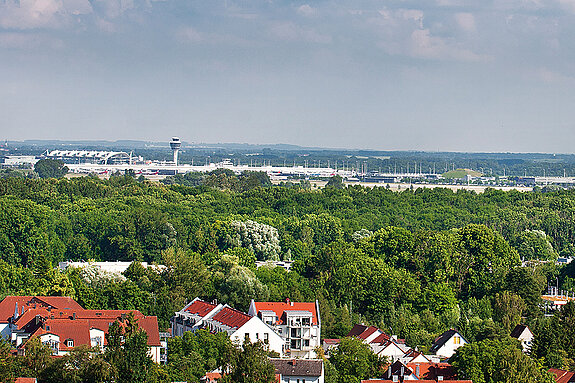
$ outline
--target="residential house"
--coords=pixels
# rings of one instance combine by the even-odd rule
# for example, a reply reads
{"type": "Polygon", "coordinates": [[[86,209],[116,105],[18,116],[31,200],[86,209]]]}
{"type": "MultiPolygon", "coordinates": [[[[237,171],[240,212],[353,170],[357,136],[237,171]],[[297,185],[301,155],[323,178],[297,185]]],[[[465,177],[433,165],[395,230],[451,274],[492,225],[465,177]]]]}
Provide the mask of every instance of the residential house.
{"type": "Polygon", "coordinates": [[[355,337],[362,340],[364,343],[368,344],[374,353],[380,357],[384,357],[393,362],[403,357],[410,349],[405,345],[405,341],[401,340],[396,336],[392,336],[388,335],[381,330],[373,326],[367,326],[360,324],[356,324],[348,334],[347,337],[355,337]]]}
{"type": "Polygon", "coordinates": [[[318,302],[291,302],[289,299],[284,302],[256,302],[252,300],[249,308],[248,315],[260,318],[265,323],[275,330],[283,339],[283,354],[287,355],[293,358],[312,359],[317,357],[315,350],[320,345],[321,323],[319,306],[318,302]]]}
{"type": "Polygon", "coordinates": [[[458,348],[468,343],[464,338],[458,331],[454,329],[450,329],[438,337],[434,342],[430,348],[430,352],[440,357],[445,358],[450,358],[455,352],[458,348]]]}
{"type": "Polygon", "coordinates": [[[181,336],[187,331],[196,331],[200,329],[205,329],[213,333],[226,332],[233,342],[240,345],[248,338],[252,343],[260,341],[267,346],[269,350],[277,352],[279,356],[283,356],[283,349],[284,341],[282,337],[274,331],[272,327],[264,323],[260,318],[246,314],[240,311],[234,309],[227,305],[206,302],[198,298],[196,298],[173,316],[171,320],[172,330],[173,336],[181,336]]]}
{"type": "Polygon", "coordinates": [[[29,339],[38,337],[42,343],[52,347],[53,355],[60,356],[65,355],[78,345],[88,345],[92,347],[98,347],[103,351],[107,345],[106,335],[111,324],[117,322],[123,326],[128,315],[132,314],[137,320],[138,327],[147,333],[148,339],[149,354],[156,363],[160,362],[161,347],[156,316],[146,316],[135,310],[84,310],[79,304],[69,297],[52,297],[30,296],[17,297],[9,296],[0,302],[0,323],[4,329],[2,333],[5,338],[11,341],[21,355],[25,354],[25,345],[29,339]]]}
{"type": "Polygon", "coordinates": [[[528,326],[524,325],[517,325],[511,333],[511,337],[518,339],[521,343],[524,352],[529,352],[531,348],[534,337],[534,335],[531,331],[528,326]]]}
{"type": "Polygon", "coordinates": [[[325,375],[324,371],[323,360],[319,359],[315,359],[311,360],[307,359],[275,359],[273,358],[269,360],[274,366],[276,375],[279,383],[324,383],[325,375]]]}

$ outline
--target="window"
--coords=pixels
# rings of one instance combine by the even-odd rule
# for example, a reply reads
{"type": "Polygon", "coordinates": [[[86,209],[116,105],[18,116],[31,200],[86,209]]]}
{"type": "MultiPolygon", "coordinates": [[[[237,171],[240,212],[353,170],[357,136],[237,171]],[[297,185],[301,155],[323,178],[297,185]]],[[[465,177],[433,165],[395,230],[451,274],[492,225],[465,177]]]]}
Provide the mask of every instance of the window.
{"type": "Polygon", "coordinates": [[[305,340],[304,341],[304,347],[309,347],[310,345],[310,341],[311,340],[307,339],[305,340]]]}
{"type": "Polygon", "coordinates": [[[264,337],[263,339],[265,344],[269,344],[269,335],[268,333],[264,333],[264,337]]]}
{"type": "Polygon", "coordinates": [[[307,317],[309,318],[302,318],[302,325],[306,326],[310,326],[311,322],[311,318],[307,317]]]}
{"type": "Polygon", "coordinates": [[[461,343],[461,339],[460,336],[456,336],[458,335],[454,336],[454,344],[459,344],[461,343]]]}
{"type": "Polygon", "coordinates": [[[249,333],[245,333],[244,339],[246,340],[244,341],[249,341],[250,339],[249,333]]]}
{"type": "Polygon", "coordinates": [[[68,339],[66,342],[66,346],[69,347],[74,347],[74,341],[72,339],[68,339]]]}

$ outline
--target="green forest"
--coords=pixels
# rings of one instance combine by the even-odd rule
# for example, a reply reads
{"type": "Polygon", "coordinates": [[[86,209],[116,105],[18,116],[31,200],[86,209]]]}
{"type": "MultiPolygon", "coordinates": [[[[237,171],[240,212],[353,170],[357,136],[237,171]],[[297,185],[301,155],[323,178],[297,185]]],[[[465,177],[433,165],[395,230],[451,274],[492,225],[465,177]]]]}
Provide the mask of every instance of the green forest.
{"type": "MultiPolygon", "coordinates": [[[[71,295],[86,309],[132,309],[157,316],[161,330],[169,327],[169,318],[195,297],[223,302],[246,312],[251,300],[320,301],[323,338],[344,338],[355,323],[366,322],[405,339],[410,346],[426,351],[439,334],[456,327],[471,344],[455,357],[459,374],[480,382],[514,381],[500,376],[487,376],[478,365],[489,360],[489,352],[504,356],[518,367],[538,372],[551,367],[575,369],[575,306],[568,303],[563,310],[545,316],[540,297],[549,284],[567,291],[575,292],[575,262],[559,268],[556,258],[575,256],[575,190],[505,192],[489,189],[482,194],[444,189],[420,189],[395,192],[383,188],[345,187],[335,182],[320,190],[311,190],[305,182],[272,186],[264,173],[236,175],[221,170],[212,174],[170,178],[160,184],[122,174],[103,181],[95,177],[64,179],[0,178],[0,298],[9,295],[71,295]],[[88,269],[59,271],[54,267],[63,260],[142,261],[164,265],[162,269],[145,268],[137,261],[120,277],[88,269]],[[530,356],[518,355],[509,334],[518,323],[528,324],[536,336],[530,356]],[[293,260],[291,271],[269,265],[256,268],[256,260],[293,260]]],[[[170,342],[175,351],[158,376],[196,381],[207,371],[221,365],[225,341],[183,337],[170,342]],[[213,344],[209,349],[198,342],[213,344]]],[[[326,364],[327,382],[347,382],[377,374],[377,365],[349,374],[340,354],[326,364]]],[[[531,373],[533,382],[548,382],[548,375],[531,373]]]]}

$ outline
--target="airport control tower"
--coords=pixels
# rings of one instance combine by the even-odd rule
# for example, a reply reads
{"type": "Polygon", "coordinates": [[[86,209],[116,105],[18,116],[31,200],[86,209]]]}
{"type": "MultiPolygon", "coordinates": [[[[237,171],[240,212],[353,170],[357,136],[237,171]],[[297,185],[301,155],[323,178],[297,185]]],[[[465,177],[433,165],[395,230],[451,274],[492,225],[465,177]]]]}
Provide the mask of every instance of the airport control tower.
{"type": "Polygon", "coordinates": [[[181,147],[181,142],[179,137],[172,137],[172,141],[170,142],[170,146],[173,152],[173,161],[176,166],[178,165],[178,153],[181,147]]]}

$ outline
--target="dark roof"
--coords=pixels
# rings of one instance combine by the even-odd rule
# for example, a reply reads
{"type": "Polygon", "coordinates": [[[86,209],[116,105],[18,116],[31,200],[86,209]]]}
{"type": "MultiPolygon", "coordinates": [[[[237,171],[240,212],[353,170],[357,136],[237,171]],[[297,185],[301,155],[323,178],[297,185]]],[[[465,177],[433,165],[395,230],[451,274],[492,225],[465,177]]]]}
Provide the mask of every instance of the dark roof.
{"type": "Polygon", "coordinates": [[[525,329],[528,328],[527,326],[523,325],[517,325],[512,331],[510,336],[514,338],[519,338],[519,336],[521,336],[525,329]]]}
{"type": "Polygon", "coordinates": [[[347,337],[351,337],[355,336],[356,337],[358,336],[366,330],[369,327],[361,324],[356,324],[352,329],[347,335],[347,337]]]}
{"type": "Polygon", "coordinates": [[[307,376],[314,377],[321,376],[322,371],[323,361],[321,360],[290,359],[270,359],[270,362],[275,366],[276,374],[280,374],[283,376],[307,376]]]}
{"type": "Polygon", "coordinates": [[[437,338],[435,340],[430,349],[431,352],[434,352],[441,348],[451,337],[455,335],[459,331],[452,329],[446,331],[441,335],[437,338]]]}

